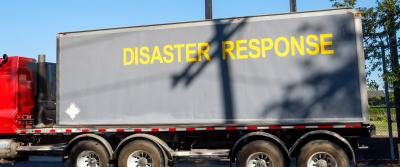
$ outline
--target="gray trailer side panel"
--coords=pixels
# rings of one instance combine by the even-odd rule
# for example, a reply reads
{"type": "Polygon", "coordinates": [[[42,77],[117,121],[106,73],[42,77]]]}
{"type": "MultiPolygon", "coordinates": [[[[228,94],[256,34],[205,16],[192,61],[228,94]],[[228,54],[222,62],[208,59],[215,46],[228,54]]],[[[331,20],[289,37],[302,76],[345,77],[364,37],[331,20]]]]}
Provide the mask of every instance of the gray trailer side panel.
{"type": "Polygon", "coordinates": [[[58,50],[58,125],[94,125],[105,124],[109,125],[130,124],[134,125],[195,124],[275,124],[341,122],[359,122],[366,121],[365,95],[363,81],[364,76],[362,50],[359,39],[359,27],[353,12],[349,10],[328,11],[243,18],[143,27],[83,32],[60,35],[58,50]],[[288,37],[323,33],[332,33],[334,55],[300,56],[300,55],[280,57],[271,52],[264,59],[221,60],[221,42],[227,40],[235,40],[259,38],[270,38],[275,39],[281,36],[288,37]],[[210,53],[213,60],[191,63],[187,63],[175,61],[169,64],[144,64],[123,66],[123,48],[163,46],[170,44],[183,44],[207,41],[211,46],[210,53]]]}

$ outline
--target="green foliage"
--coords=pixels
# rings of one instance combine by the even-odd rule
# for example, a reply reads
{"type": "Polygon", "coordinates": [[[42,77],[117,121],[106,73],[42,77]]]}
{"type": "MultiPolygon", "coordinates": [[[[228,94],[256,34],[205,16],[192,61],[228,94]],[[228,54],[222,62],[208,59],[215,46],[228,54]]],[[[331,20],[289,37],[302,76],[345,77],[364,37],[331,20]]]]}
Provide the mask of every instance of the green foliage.
{"type": "MultiPolygon", "coordinates": [[[[391,55],[387,53],[390,46],[388,41],[389,37],[388,30],[391,30],[389,26],[391,22],[395,22],[394,32],[399,30],[400,0],[376,0],[377,6],[375,7],[356,7],[357,0],[330,0],[334,7],[347,7],[354,8],[360,11],[362,15],[364,42],[366,58],[370,65],[367,69],[369,75],[373,71],[381,71],[381,60],[382,56],[385,56],[386,62],[390,62],[391,55]],[[390,18],[394,16],[394,20],[390,18]]],[[[389,72],[388,70],[387,78],[390,82],[400,78],[399,77],[391,73],[393,70],[392,64],[388,64],[389,72]]]]}
{"type": "MultiPolygon", "coordinates": [[[[370,118],[371,121],[387,121],[387,119],[386,108],[382,108],[384,107],[380,108],[369,108],[368,111],[370,118]]],[[[392,120],[396,120],[395,115],[395,111],[392,107],[391,112],[391,116],[392,120]]]]}
{"type": "Polygon", "coordinates": [[[394,101],[394,92],[389,92],[389,96],[390,106],[395,106],[394,101]]]}
{"type": "Polygon", "coordinates": [[[378,83],[374,80],[372,80],[368,82],[367,85],[367,89],[370,90],[378,90],[379,86],[378,83]]]}
{"type": "Polygon", "coordinates": [[[368,98],[368,104],[371,106],[383,106],[385,105],[385,101],[384,97],[372,97],[368,98]]]}
{"type": "Polygon", "coordinates": [[[398,45],[400,39],[397,36],[400,26],[400,0],[376,0],[376,6],[367,8],[365,7],[356,7],[356,0],[330,0],[334,7],[349,7],[357,9],[361,12],[363,17],[362,20],[363,24],[364,48],[367,63],[366,67],[367,71],[367,84],[372,87],[368,88],[374,88],[374,81],[370,79],[372,75],[376,75],[376,71],[394,88],[395,96],[397,97],[394,103],[398,106],[400,106],[400,71],[398,45]],[[383,75],[382,60],[385,60],[386,70],[386,74],[383,75]]]}
{"type": "MultiPolygon", "coordinates": [[[[388,135],[388,124],[386,112],[386,108],[369,108],[368,110],[370,118],[371,123],[376,127],[376,135],[388,135]]],[[[397,134],[396,122],[394,121],[391,125],[393,129],[393,134],[397,134]]],[[[395,120],[396,120],[395,111],[392,107],[391,112],[392,120],[395,120]]]]}
{"type": "Polygon", "coordinates": [[[333,6],[338,8],[347,7],[354,8],[356,4],[356,1],[358,0],[330,0],[333,4],[333,6]]]}

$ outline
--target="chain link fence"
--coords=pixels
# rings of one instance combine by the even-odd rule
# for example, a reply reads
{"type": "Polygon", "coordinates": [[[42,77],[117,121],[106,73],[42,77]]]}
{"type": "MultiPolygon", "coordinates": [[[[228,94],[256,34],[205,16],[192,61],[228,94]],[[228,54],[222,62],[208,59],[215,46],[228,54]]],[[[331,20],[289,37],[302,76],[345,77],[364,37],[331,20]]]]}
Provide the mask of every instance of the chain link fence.
{"type": "Polygon", "coordinates": [[[390,117],[388,117],[387,112],[387,107],[369,107],[369,113],[371,124],[373,124],[375,126],[375,130],[376,134],[373,134],[376,136],[385,137],[389,136],[389,131],[392,130],[393,137],[397,137],[398,131],[397,133],[397,128],[396,115],[395,108],[393,107],[390,108],[390,117]],[[391,120],[388,120],[388,118],[391,118],[391,120]]]}

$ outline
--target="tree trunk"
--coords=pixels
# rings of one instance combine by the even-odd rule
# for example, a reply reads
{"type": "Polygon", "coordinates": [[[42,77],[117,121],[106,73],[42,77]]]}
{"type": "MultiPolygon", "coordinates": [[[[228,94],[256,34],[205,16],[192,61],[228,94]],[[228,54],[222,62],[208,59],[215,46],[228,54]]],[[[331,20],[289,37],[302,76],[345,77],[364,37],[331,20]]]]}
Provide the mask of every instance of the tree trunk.
{"type": "MultiPolygon", "coordinates": [[[[400,129],[400,80],[398,77],[400,77],[399,57],[398,52],[397,45],[398,47],[397,39],[395,14],[393,13],[388,13],[388,25],[387,29],[389,40],[390,54],[391,66],[393,74],[397,77],[394,82],[393,81],[394,95],[394,104],[396,108],[396,113],[397,129],[400,129]]],[[[398,131],[398,135],[400,136],[400,131],[398,131]]]]}

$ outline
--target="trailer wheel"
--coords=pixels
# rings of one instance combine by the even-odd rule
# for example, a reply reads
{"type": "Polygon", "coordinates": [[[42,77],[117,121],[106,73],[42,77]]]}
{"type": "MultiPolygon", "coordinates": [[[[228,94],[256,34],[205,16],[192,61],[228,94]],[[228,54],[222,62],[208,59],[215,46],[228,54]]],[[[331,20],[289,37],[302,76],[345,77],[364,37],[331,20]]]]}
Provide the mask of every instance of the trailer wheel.
{"type": "Polygon", "coordinates": [[[131,142],[124,147],[121,151],[118,160],[118,166],[121,167],[164,167],[164,159],[161,150],[155,145],[151,142],[144,140],[137,140],[132,142],[131,142]]]}
{"type": "Polygon", "coordinates": [[[283,155],[281,151],[277,146],[270,142],[261,140],[257,140],[249,143],[244,146],[239,152],[237,156],[237,163],[238,167],[284,167],[285,165],[283,155]]]}
{"type": "Polygon", "coordinates": [[[84,140],[86,141],[81,141],[76,144],[71,150],[70,154],[70,166],[73,167],[108,167],[109,163],[110,160],[106,150],[103,145],[98,142],[91,140],[84,140]]]}
{"type": "Polygon", "coordinates": [[[297,166],[300,167],[316,167],[314,166],[321,167],[349,167],[349,160],[346,153],[345,152],[341,147],[333,143],[326,140],[314,140],[316,141],[312,141],[307,144],[302,148],[301,147],[300,153],[297,160],[297,166]]]}

